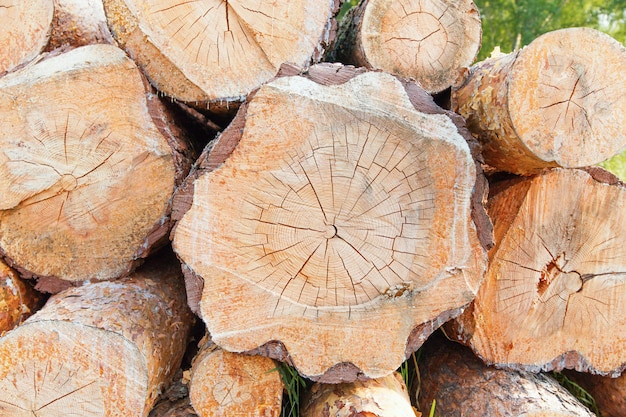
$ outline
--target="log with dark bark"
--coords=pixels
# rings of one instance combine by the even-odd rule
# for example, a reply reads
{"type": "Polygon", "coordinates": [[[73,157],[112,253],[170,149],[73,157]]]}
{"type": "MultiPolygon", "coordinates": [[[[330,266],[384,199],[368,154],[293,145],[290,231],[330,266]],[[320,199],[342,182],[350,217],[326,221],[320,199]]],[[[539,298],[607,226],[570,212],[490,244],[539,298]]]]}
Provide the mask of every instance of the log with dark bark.
{"type": "MultiPolygon", "coordinates": [[[[0,250],[9,264],[25,276],[76,282],[111,279],[126,275],[153,249],[166,244],[170,226],[171,198],[175,188],[185,177],[191,165],[190,150],[182,132],[176,129],[170,114],[154,94],[150,93],[138,69],[122,50],[110,45],[91,45],[48,57],[35,65],[11,73],[0,79],[0,127],[4,133],[0,139],[0,250]]],[[[38,288],[54,292],[68,285],[46,285],[44,279],[38,288]]]]}
{"type": "Polygon", "coordinates": [[[489,254],[490,262],[485,279],[471,308],[458,318],[453,333],[470,345],[486,362],[500,366],[533,371],[570,369],[617,376],[626,366],[624,347],[626,343],[626,243],[626,189],[622,183],[609,184],[599,181],[601,168],[588,171],[558,168],[527,179],[516,179],[493,187],[495,194],[489,198],[488,211],[494,222],[496,244],[489,254]]]}
{"type": "Polygon", "coordinates": [[[134,59],[160,91],[176,99],[212,109],[224,110],[229,104],[234,108],[249,93],[274,76],[282,62],[292,62],[303,66],[319,61],[324,50],[334,35],[333,18],[339,7],[339,1],[310,1],[304,0],[273,2],[215,0],[199,2],[175,0],[146,1],[142,0],[104,0],[105,10],[113,35],[120,44],[134,59]]]}
{"type": "Polygon", "coordinates": [[[54,7],[53,0],[34,0],[30,1],[16,0],[4,0],[0,6],[0,45],[0,75],[30,61],[37,57],[47,44],[50,36],[54,7]]]}
{"type": "Polygon", "coordinates": [[[523,371],[500,370],[487,366],[471,353],[468,348],[447,340],[443,337],[432,337],[425,345],[421,352],[419,364],[420,380],[420,390],[418,394],[420,409],[426,414],[435,400],[435,416],[457,417],[466,416],[501,417],[519,416],[530,417],[596,417],[553,378],[542,374],[535,374],[523,371]]]}
{"type": "Polygon", "coordinates": [[[256,417],[280,417],[284,385],[276,364],[272,359],[262,356],[253,356],[228,352],[220,349],[210,341],[206,341],[194,359],[189,386],[189,397],[193,408],[199,417],[235,417],[239,416],[256,417]]]}
{"type": "Polygon", "coordinates": [[[450,115],[434,105],[431,98],[414,84],[403,84],[391,75],[376,72],[358,74],[341,66],[325,65],[312,68],[308,76],[283,76],[261,88],[239,112],[234,122],[201,158],[198,169],[189,178],[196,178],[175,201],[181,219],[174,230],[173,245],[185,268],[191,294],[202,295],[191,302],[207,324],[215,343],[232,352],[257,351],[282,360],[289,359],[304,376],[328,382],[389,375],[439,325],[458,314],[473,298],[484,273],[486,258],[470,213],[477,173],[468,144],[450,115]]]}
{"type": "Polygon", "coordinates": [[[480,48],[482,29],[478,9],[472,0],[431,0],[426,2],[414,0],[363,0],[356,7],[350,10],[339,26],[337,41],[327,59],[385,71],[404,77],[416,79],[426,91],[433,93],[440,92],[451,86],[468,66],[472,64],[480,48]]]}
{"type": "Polygon", "coordinates": [[[102,282],[69,289],[50,298],[45,306],[23,324],[0,339],[0,414],[7,417],[33,415],[52,417],[63,416],[143,417],[147,415],[159,394],[170,382],[179,367],[186,347],[192,316],[187,306],[179,263],[171,254],[150,262],[130,277],[113,282],[102,282]]]}
{"type": "Polygon", "coordinates": [[[22,280],[15,271],[7,266],[4,262],[0,261],[0,337],[6,332],[21,324],[25,320],[39,309],[45,300],[44,296],[32,288],[30,284],[22,280]]]}
{"type": "Polygon", "coordinates": [[[313,386],[302,403],[301,417],[317,417],[321,416],[332,417],[420,417],[421,413],[417,412],[412,406],[406,387],[400,375],[395,372],[385,377],[340,384],[324,384],[318,383],[313,386]]]}
{"type": "Polygon", "coordinates": [[[559,30],[542,35],[522,50],[488,59],[473,66],[465,82],[452,90],[452,108],[467,119],[469,128],[474,131],[484,146],[485,161],[496,169],[525,175],[537,172],[544,168],[557,166],[572,168],[597,164],[615,155],[626,145],[626,85],[622,71],[616,69],[626,67],[626,50],[622,44],[605,34],[590,28],[571,28],[559,30]]]}

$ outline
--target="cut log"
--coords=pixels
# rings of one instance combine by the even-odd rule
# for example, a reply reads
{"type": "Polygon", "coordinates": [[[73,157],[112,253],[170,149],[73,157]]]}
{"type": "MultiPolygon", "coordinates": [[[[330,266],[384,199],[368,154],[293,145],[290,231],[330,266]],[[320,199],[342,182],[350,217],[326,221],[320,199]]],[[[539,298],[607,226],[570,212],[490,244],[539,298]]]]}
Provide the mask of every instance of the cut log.
{"type": "Polygon", "coordinates": [[[45,277],[73,281],[113,279],[127,274],[153,249],[167,243],[170,226],[171,198],[175,188],[188,173],[191,163],[182,133],[176,129],[166,109],[153,94],[148,92],[138,69],[122,50],[110,45],[94,45],[78,48],[7,75],[0,80],[0,127],[4,133],[0,139],[0,249],[9,264],[27,277],[45,277]]]}
{"type": "Polygon", "coordinates": [[[485,270],[486,254],[478,240],[470,208],[477,172],[467,143],[448,114],[435,106],[429,95],[414,84],[403,84],[391,75],[375,72],[346,76],[350,70],[332,64],[312,67],[309,76],[284,76],[262,87],[239,112],[233,123],[199,161],[200,169],[190,176],[196,180],[176,202],[184,213],[173,234],[173,247],[184,264],[194,295],[202,288],[198,309],[216,344],[232,352],[254,351],[292,363],[303,376],[326,382],[351,381],[358,377],[380,378],[394,371],[438,326],[457,314],[473,299],[485,270]]]}
{"type": "Polygon", "coordinates": [[[419,405],[422,412],[428,412],[434,400],[436,405],[435,415],[450,417],[473,416],[498,417],[513,416],[536,417],[596,417],[588,409],[552,378],[543,374],[535,374],[523,371],[501,370],[486,366],[465,347],[447,340],[443,337],[433,337],[425,344],[420,356],[419,366],[420,378],[419,405]]]}
{"type": "Polygon", "coordinates": [[[19,325],[31,315],[37,311],[43,303],[44,299],[43,295],[33,289],[31,285],[20,279],[15,271],[8,267],[4,262],[0,261],[0,337],[6,332],[19,325]]]}
{"type": "Polygon", "coordinates": [[[433,0],[426,2],[418,0],[365,0],[349,11],[340,24],[336,43],[327,59],[385,71],[404,77],[412,78],[418,81],[425,90],[431,93],[441,92],[451,86],[460,76],[463,70],[472,64],[479,51],[482,33],[481,23],[478,9],[472,0],[433,0]]]}
{"type": "Polygon", "coordinates": [[[339,384],[324,384],[318,383],[314,385],[302,404],[301,417],[349,417],[353,416],[366,417],[420,417],[421,413],[417,412],[412,406],[406,387],[400,375],[395,372],[387,376],[376,379],[339,384]]]}
{"type": "Polygon", "coordinates": [[[76,47],[99,43],[114,44],[113,38],[107,26],[102,0],[54,0],[54,13],[52,23],[52,29],[49,41],[46,50],[51,51],[57,48],[69,45],[76,47]]]}
{"type": "Polygon", "coordinates": [[[626,219],[626,188],[621,184],[611,185],[598,181],[586,171],[557,168],[538,176],[515,180],[500,186],[501,190],[489,198],[488,211],[494,222],[496,244],[489,254],[490,261],[485,280],[471,308],[458,318],[454,332],[488,363],[499,366],[532,371],[548,371],[566,368],[617,376],[626,366],[624,347],[626,343],[626,219]]]}
{"type": "Polygon", "coordinates": [[[282,398],[284,386],[276,364],[272,359],[262,356],[252,356],[228,352],[218,348],[214,343],[208,342],[201,349],[194,360],[191,372],[191,380],[189,386],[189,394],[192,406],[199,417],[236,417],[240,416],[255,417],[279,417],[281,413],[282,398]]]}
{"type": "Polygon", "coordinates": [[[570,371],[565,373],[567,377],[588,392],[594,399],[602,417],[622,417],[626,416],[626,373],[618,377],[613,378],[585,373],[577,373],[570,371]]]}
{"type": "Polygon", "coordinates": [[[4,0],[0,6],[0,40],[0,74],[10,71],[21,65],[30,61],[39,55],[49,41],[54,8],[53,0],[34,0],[30,1],[16,0],[4,0]]]}
{"type": "Polygon", "coordinates": [[[543,34],[522,50],[488,59],[473,66],[465,82],[452,90],[452,108],[467,119],[469,129],[475,133],[484,146],[483,154],[487,163],[496,169],[525,175],[535,173],[544,168],[560,166],[570,168],[594,165],[614,156],[626,145],[626,84],[623,73],[614,69],[626,67],[626,50],[621,43],[607,35],[590,28],[569,28],[543,34]]]}
{"type": "Polygon", "coordinates": [[[273,77],[283,62],[293,62],[302,66],[319,61],[324,50],[334,35],[333,17],[339,10],[339,1],[274,1],[270,2],[221,0],[213,0],[200,2],[173,0],[148,1],[138,0],[104,0],[105,10],[113,35],[135,60],[158,90],[178,100],[209,107],[235,106],[249,93],[273,77]]]}
{"type": "Polygon", "coordinates": [[[130,277],[113,282],[101,282],[70,289],[51,297],[44,307],[19,327],[0,338],[0,414],[7,417],[33,415],[52,417],[72,415],[84,417],[99,416],[146,417],[163,388],[170,383],[182,360],[192,319],[191,313],[187,308],[179,263],[170,255],[160,260],[150,263],[130,277]]]}

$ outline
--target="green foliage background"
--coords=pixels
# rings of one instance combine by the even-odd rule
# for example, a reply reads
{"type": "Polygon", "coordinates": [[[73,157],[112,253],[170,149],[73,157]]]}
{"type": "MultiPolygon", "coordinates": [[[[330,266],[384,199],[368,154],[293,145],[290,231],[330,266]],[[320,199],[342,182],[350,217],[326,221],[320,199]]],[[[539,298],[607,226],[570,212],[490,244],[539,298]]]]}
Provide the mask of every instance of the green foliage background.
{"type": "Polygon", "coordinates": [[[474,0],[480,11],[483,30],[483,41],[478,60],[487,58],[495,46],[500,46],[502,52],[507,53],[525,46],[541,34],[561,28],[581,26],[594,28],[609,34],[622,43],[626,42],[626,0],[474,0]]]}

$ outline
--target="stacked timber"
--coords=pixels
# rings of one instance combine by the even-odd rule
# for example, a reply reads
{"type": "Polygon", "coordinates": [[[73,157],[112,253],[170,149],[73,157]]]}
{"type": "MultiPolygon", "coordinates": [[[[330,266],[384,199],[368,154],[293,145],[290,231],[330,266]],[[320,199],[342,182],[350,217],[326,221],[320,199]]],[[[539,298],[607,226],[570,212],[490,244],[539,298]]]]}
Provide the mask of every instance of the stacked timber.
{"type": "Polygon", "coordinates": [[[436,414],[461,415],[469,410],[481,415],[590,415],[583,407],[540,371],[571,369],[596,374],[581,379],[607,416],[623,415],[625,347],[624,185],[603,171],[584,167],[612,156],[625,145],[624,106],[624,47],[595,30],[576,28],[546,34],[522,50],[465,68],[476,58],[481,32],[476,6],[470,1],[363,0],[344,20],[335,40],[337,0],[318,1],[40,0],[30,2],[8,1],[0,6],[0,30],[7,34],[0,50],[0,252],[0,353],[0,415],[140,417],[279,416],[286,387],[278,370],[292,365],[310,389],[302,400],[302,415],[385,417],[426,414],[436,399],[436,414]],[[408,358],[420,357],[421,391],[409,393],[395,370],[408,358]],[[430,94],[451,91],[452,112],[436,106],[430,94]],[[447,334],[471,347],[452,346],[432,334],[445,323],[447,334]],[[203,151],[198,158],[192,138],[200,132],[203,151]],[[194,319],[187,306],[203,321],[189,336],[194,319]],[[483,170],[513,173],[485,177],[483,170]],[[172,242],[175,253],[157,251],[172,242]],[[198,348],[194,339],[209,333],[198,348]]]}

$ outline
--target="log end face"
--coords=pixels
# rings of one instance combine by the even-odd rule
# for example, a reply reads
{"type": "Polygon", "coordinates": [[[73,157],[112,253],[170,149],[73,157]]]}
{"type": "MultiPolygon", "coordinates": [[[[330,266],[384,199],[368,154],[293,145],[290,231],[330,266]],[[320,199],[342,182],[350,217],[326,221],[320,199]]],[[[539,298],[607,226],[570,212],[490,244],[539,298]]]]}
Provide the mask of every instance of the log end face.
{"type": "Polygon", "coordinates": [[[215,342],[230,351],[249,351],[273,339],[283,342],[295,366],[305,375],[318,379],[335,364],[352,363],[367,377],[379,377],[397,368],[405,359],[407,338],[414,327],[454,312],[471,301],[483,276],[486,258],[471,221],[471,198],[476,172],[469,148],[452,121],[445,114],[426,114],[415,110],[402,84],[394,77],[380,73],[365,73],[342,84],[323,86],[300,77],[282,77],[260,89],[248,105],[245,128],[237,147],[220,167],[195,179],[193,204],[178,223],[174,235],[174,246],[183,263],[205,279],[200,309],[215,342]],[[451,163],[432,166],[442,154],[451,163]],[[312,354],[312,345],[324,350],[324,355],[312,354]],[[348,329],[363,328],[357,336],[348,329]],[[386,328],[375,325],[382,319],[386,328]]]}
{"type": "Polygon", "coordinates": [[[473,349],[488,363],[536,372],[567,368],[606,375],[620,373],[624,368],[624,358],[618,347],[623,345],[624,316],[618,306],[623,297],[622,288],[626,269],[619,225],[624,224],[622,210],[606,210],[614,204],[621,205],[626,195],[622,185],[601,183],[582,170],[556,169],[516,183],[492,197],[488,207],[496,226],[496,245],[490,253],[490,262],[485,279],[471,309],[463,315],[457,326],[473,349]],[[558,205],[552,204],[550,197],[556,193],[562,196],[558,205]]]}

